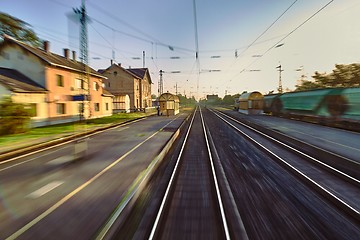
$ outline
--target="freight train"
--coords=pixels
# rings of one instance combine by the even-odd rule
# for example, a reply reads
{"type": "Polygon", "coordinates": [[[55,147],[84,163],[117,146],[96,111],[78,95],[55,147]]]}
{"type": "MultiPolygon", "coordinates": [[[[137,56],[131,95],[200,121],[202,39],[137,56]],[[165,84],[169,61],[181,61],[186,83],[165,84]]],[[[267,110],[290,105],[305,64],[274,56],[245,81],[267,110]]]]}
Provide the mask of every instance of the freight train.
{"type": "Polygon", "coordinates": [[[234,108],[240,112],[247,114],[266,114],[299,120],[337,127],[360,131],[360,87],[355,88],[329,88],[303,91],[264,95],[258,92],[245,93],[235,100],[234,108]]]}

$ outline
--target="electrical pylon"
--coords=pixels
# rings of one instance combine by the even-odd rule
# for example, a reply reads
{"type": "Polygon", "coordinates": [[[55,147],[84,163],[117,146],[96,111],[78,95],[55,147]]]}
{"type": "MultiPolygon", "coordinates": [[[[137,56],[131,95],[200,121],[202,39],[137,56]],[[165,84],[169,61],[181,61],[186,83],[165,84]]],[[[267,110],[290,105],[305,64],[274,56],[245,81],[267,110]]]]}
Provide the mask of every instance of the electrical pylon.
{"type": "Polygon", "coordinates": [[[85,0],[82,0],[82,3],[80,9],[74,9],[75,14],[79,15],[80,25],[80,60],[83,66],[83,70],[80,77],[82,82],[83,107],[82,112],[84,119],[90,118],[92,114],[91,107],[91,97],[90,88],[91,90],[90,81],[90,71],[88,59],[88,42],[87,25],[89,18],[86,12],[85,4],[85,0]],[[86,117],[85,112],[87,108],[88,116],[86,117]]]}

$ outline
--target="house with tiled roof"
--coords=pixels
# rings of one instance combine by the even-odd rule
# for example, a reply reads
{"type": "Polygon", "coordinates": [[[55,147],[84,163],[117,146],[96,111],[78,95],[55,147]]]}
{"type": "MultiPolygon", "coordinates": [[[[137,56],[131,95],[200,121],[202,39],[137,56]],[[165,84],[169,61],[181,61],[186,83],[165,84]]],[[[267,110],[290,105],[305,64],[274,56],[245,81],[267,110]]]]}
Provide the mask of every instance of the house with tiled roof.
{"type": "Polygon", "coordinates": [[[25,104],[24,105],[25,108],[30,109],[33,121],[42,121],[47,119],[46,104],[46,100],[47,90],[38,84],[19,72],[13,69],[3,68],[0,67],[0,96],[10,96],[14,102],[25,104]]]}
{"type": "MultiPolygon", "coordinates": [[[[81,118],[94,118],[111,115],[112,113],[112,100],[113,96],[108,92],[103,92],[103,80],[107,78],[100,73],[78,61],[76,57],[76,52],[72,51],[72,57],[69,49],[64,49],[63,56],[50,52],[50,43],[45,40],[43,48],[36,48],[4,35],[4,40],[0,45],[0,67],[4,69],[11,69],[24,76],[37,86],[45,91],[44,104],[40,104],[36,106],[37,112],[42,113],[41,118],[35,119],[36,126],[40,126],[75,121],[81,118]]],[[[18,75],[15,74],[9,78],[3,77],[3,84],[11,85],[11,81],[24,82],[24,79],[18,75]]]]}
{"type": "Polygon", "coordinates": [[[148,68],[131,68],[127,69],[123,68],[120,64],[111,63],[111,66],[106,69],[102,70],[98,70],[98,72],[107,77],[103,80],[105,89],[106,89],[114,95],[114,111],[121,111],[119,102],[123,102],[124,96],[128,95],[130,99],[130,110],[133,111],[144,110],[147,108],[152,107],[151,90],[151,85],[152,83],[148,68]]]}

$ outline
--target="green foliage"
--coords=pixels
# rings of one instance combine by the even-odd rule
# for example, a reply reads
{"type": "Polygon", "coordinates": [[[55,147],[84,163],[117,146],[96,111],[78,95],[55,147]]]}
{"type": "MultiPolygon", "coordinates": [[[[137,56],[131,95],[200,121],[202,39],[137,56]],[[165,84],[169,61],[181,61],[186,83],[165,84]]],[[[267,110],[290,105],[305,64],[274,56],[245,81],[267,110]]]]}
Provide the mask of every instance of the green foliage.
{"type": "Polygon", "coordinates": [[[228,105],[233,105],[235,100],[235,97],[230,95],[226,95],[226,97],[225,95],[222,101],[223,101],[223,104],[228,105]]]}
{"type": "Polygon", "coordinates": [[[8,14],[1,12],[0,13],[0,35],[2,38],[3,34],[5,34],[10,36],[18,40],[22,41],[31,45],[35,47],[39,47],[41,45],[41,41],[40,40],[37,36],[35,32],[31,29],[29,24],[23,21],[8,14]]]}
{"type": "Polygon", "coordinates": [[[355,63],[346,65],[344,64],[336,64],[334,70],[330,74],[316,72],[312,77],[315,81],[302,81],[301,84],[296,86],[296,91],[308,90],[315,89],[335,87],[360,87],[360,64],[355,63]]]}
{"type": "Polygon", "coordinates": [[[14,134],[26,132],[29,128],[31,112],[26,109],[25,105],[13,102],[10,97],[4,97],[0,103],[0,135],[14,134]]]}
{"type": "Polygon", "coordinates": [[[179,97],[179,101],[181,106],[192,106],[196,104],[196,101],[194,97],[188,98],[186,96],[182,96],[181,94],[176,95],[179,97]]]}

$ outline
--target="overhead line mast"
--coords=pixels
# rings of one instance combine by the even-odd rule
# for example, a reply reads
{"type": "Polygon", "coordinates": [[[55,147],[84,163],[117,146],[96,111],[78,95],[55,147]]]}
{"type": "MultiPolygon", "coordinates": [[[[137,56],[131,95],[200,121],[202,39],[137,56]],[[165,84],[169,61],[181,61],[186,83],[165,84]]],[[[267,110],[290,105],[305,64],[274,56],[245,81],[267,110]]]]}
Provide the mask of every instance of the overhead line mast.
{"type": "Polygon", "coordinates": [[[196,4],[196,0],[193,0],[193,5],[194,21],[195,39],[195,43],[196,51],[195,56],[198,70],[197,79],[197,92],[199,95],[199,83],[200,67],[199,54],[198,37],[197,21],[196,4]]]}
{"type": "Polygon", "coordinates": [[[73,9],[76,15],[77,14],[80,18],[80,60],[84,69],[80,76],[82,81],[81,86],[82,84],[81,88],[83,92],[83,105],[81,111],[82,116],[86,119],[86,116],[84,116],[86,108],[85,107],[85,103],[87,103],[88,117],[89,118],[90,118],[92,114],[91,109],[91,105],[90,82],[90,76],[89,78],[90,72],[88,58],[88,38],[87,29],[88,17],[86,13],[85,2],[85,0],[82,0],[82,3],[80,9],[73,9]]]}

